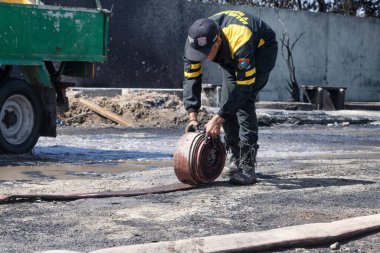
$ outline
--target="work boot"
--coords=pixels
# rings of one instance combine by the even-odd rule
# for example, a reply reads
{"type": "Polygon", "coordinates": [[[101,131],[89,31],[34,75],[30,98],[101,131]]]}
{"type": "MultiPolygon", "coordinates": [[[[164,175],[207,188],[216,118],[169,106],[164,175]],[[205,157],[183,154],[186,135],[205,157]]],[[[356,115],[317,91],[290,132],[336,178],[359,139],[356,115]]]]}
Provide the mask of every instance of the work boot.
{"type": "Polygon", "coordinates": [[[232,146],[228,146],[228,149],[231,153],[229,164],[225,165],[221,174],[222,177],[224,178],[231,177],[234,173],[238,172],[238,165],[240,158],[240,152],[239,147],[232,146]]]}
{"type": "Polygon", "coordinates": [[[240,150],[240,161],[238,167],[238,171],[231,176],[229,181],[231,184],[238,185],[246,185],[253,184],[257,182],[255,171],[256,163],[256,157],[257,151],[259,146],[257,144],[255,145],[251,145],[243,144],[240,150]]]}

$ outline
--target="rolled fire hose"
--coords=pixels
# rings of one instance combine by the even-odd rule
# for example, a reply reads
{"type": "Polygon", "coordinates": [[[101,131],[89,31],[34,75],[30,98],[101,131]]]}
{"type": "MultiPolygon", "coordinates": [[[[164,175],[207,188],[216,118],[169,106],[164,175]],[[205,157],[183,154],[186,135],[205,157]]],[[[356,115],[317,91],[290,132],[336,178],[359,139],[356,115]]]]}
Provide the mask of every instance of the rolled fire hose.
{"type": "Polygon", "coordinates": [[[205,133],[195,132],[190,132],[183,135],[180,139],[175,150],[173,159],[174,161],[174,169],[177,177],[181,182],[189,184],[206,184],[215,180],[222,172],[226,158],[226,152],[225,147],[220,138],[207,138],[205,133]]]}

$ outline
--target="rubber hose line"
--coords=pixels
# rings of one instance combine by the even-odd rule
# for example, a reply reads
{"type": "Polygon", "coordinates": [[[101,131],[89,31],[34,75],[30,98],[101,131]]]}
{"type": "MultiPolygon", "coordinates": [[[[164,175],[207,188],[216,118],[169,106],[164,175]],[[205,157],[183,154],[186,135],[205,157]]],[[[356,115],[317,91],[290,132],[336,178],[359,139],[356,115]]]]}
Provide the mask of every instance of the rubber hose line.
{"type": "Polygon", "coordinates": [[[176,176],[181,182],[191,184],[206,184],[215,180],[221,173],[225,164],[226,156],[225,146],[224,145],[220,138],[207,138],[205,133],[193,132],[189,132],[182,136],[179,141],[173,158],[174,162],[174,168],[176,176]]]}

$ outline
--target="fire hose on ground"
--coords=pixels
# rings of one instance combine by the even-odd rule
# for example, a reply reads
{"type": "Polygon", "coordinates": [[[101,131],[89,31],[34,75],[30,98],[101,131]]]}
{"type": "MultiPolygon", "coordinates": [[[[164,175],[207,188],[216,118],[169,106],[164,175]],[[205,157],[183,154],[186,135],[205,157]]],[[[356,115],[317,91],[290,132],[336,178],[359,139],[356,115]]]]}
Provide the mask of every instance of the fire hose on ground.
{"type": "Polygon", "coordinates": [[[221,173],[225,164],[226,154],[225,147],[219,138],[208,138],[205,133],[193,132],[189,132],[182,136],[179,141],[177,148],[174,154],[174,169],[177,177],[182,183],[197,184],[206,184],[215,180],[221,173]]]}

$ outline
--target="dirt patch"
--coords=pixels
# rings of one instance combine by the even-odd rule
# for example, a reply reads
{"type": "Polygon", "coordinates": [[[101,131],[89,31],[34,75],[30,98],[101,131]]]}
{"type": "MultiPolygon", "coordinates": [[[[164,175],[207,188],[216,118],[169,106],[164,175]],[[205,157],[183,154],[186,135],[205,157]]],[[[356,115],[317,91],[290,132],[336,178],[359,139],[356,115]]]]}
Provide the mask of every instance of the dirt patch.
{"type": "MultiPolygon", "coordinates": [[[[182,99],[176,95],[168,94],[163,94],[156,92],[148,92],[144,91],[111,97],[88,97],[73,93],[68,94],[70,105],[69,111],[58,115],[58,119],[65,125],[72,126],[107,126],[118,125],[115,122],[96,113],[78,102],[80,98],[85,99],[119,116],[132,122],[134,127],[154,127],[163,128],[182,127],[186,125],[187,121],[187,114],[184,108],[182,99]]],[[[199,113],[199,120],[202,122],[209,119],[212,112],[202,107],[199,113]]]]}
{"type": "MultiPolygon", "coordinates": [[[[166,93],[161,93],[154,91],[136,91],[122,95],[93,97],[85,96],[81,93],[72,91],[67,94],[70,102],[69,111],[58,115],[58,119],[62,125],[78,127],[108,127],[117,126],[118,124],[109,119],[102,116],[83,105],[79,103],[79,99],[85,99],[108,111],[113,113],[131,122],[134,128],[184,128],[188,120],[187,113],[184,108],[182,98],[177,95],[166,93]]],[[[262,108],[269,104],[260,102],[256,105],[261,109],[256,110],[258,122],[258,126],[271,126],[281,124],[300,125],[311,124],[337,126],[346,126],[350,124],[366,124],[378,121],[380,120],[380,113],[378,112],[343,110],[345,111],[304,111],[284,110],[268,109],[262,108]]],[[[201,106],[198,116],[198,119],[202,125],[208,122],[211,117],[218,111],[218,107],[201,106]]]]}

